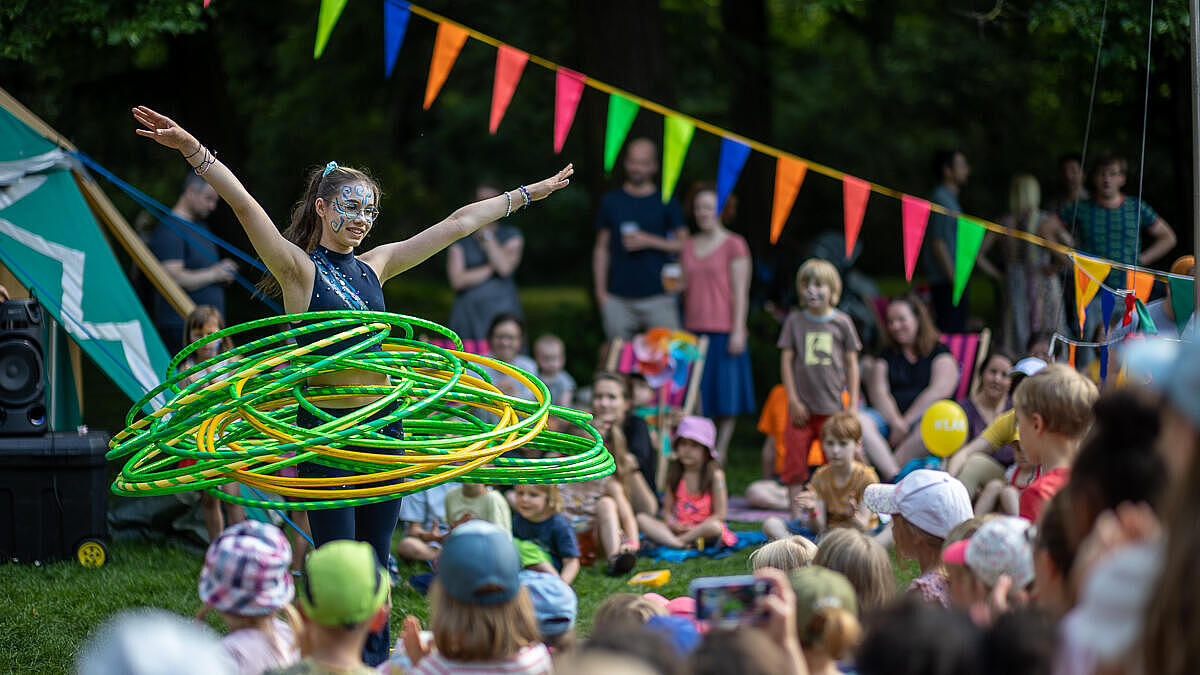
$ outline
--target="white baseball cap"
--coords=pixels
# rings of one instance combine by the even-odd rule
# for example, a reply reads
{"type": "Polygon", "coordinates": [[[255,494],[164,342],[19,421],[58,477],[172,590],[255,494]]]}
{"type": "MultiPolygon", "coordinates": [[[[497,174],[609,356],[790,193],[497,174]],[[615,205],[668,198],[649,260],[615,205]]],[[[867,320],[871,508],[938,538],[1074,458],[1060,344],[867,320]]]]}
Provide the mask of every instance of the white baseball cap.
{"type": "Polygon", "coordinates": [[[968,539],[951,544],[943,553],[943,560],[949,563],[965,565],[989,588],[994,587],[1001,575],[1007,575],[1013,580],[1014,588],[1023,588],[1033,581],[1035,575],[1033,561],[1033,549],[1030,535],[1033,524],[1023,518],[1012,516],[1000,516],[987,521],[968,539]]]}
{"type": "Polygon", "coordinates": [[[872,484],[866,488],[863,499],[865,504],[874,512],[884,514],[899,514],[918,528],[936,537],[943,538],[957,525],[973,517],[973,508],[965,486],[946,472],[921,469],[910,473],[897,484],[872,484]]]}

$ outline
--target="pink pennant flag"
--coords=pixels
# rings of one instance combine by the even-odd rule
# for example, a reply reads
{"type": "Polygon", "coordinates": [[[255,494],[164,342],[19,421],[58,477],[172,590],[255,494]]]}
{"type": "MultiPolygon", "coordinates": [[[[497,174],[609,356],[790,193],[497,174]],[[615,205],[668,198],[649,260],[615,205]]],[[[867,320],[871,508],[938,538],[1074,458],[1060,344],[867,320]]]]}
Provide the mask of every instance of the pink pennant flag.
{"type": "Polygon", "coordinates": [[[583,92],[586,75],[564,68],[560,66],[557,71],[556,80],[554,133],[554,153],[560,153],[570,129],[583,92]]]}
{"type": "Polygon", "coordinates": [[[212,0],[204,0],[203,5],[204,8],[207,8],[209,5],[211,1],[212,0]]]}
{"type": "Polygon", "coordinates": [[[904,261],[906,280],[911,281],[915,270],[916,263],[922,244],[930,212],[930,205],[928,201],[907,195],[902,195],[902,218],[904,261]]]}
{"type": "Polygon", "coordinates": [[[846,174],[843,179],[844,215],[844,235],[846,260],[850,259],[860,232],[870,191],[869,182],[846,174]]]}
{"type": "Polygon", "coordinates": [[[527,53],[506,45],[500,45],[498,49],[489,124],[489,130],[491,134],[495,134],[511,100],[529,57],[527,53]]]}

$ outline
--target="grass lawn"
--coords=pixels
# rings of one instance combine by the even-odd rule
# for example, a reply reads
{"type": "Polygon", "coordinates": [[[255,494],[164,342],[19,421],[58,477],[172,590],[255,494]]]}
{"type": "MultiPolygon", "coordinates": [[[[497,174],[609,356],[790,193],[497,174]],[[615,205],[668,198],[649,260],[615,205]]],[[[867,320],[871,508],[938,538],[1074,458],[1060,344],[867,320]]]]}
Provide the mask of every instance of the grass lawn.
{"type": "MultiPolygon", "coordinates": [[[[86,569],[71,560],[38,566],[0,563],[0,672],[70,672],[75,654],[90,632],[119,610],[152,605],[183,615],[193,615],[200,606],[195,589],[203,557],[194,550],[171,545],[142,542],[116,542],[111,545],[108,564],[96,569],[86,569]]],[[[720,560],[698,559],[678,564],[655,564],[647,559],[640,560],[638,570],[671,569],[671,582],[655,590],[669,597],[686,594],[689,581],[697,577],[747,573],[749,549],[720,560]]],[[[589,634],[594,610],[611,593],[634,590],[621,578],[605,577],[601,563],[581,572],[574,585],[580,599],[578,628],[583,635],[589,634]]],[[[759,473],[758,453],[761,441],[750,419],[742,420],[731,449],[729,479],[731,491],[739,494],[759,473]]],[[[405,615],[412,613],[427,620],[427,603],[406,584],[393,589],[393,632],[405,615]]],[[[915,575],[914,567],[895,566],[899,588],[915,575]]],[[[403,563],[400,570],[405,577],[428,570],[426,565],[403,563]]],[[[757,530],[758,523],[730,523],[734,530],[757,530]]],[[[219,618],[210,616],[209,621],[217,630],[224,630],[219,618]]]]}

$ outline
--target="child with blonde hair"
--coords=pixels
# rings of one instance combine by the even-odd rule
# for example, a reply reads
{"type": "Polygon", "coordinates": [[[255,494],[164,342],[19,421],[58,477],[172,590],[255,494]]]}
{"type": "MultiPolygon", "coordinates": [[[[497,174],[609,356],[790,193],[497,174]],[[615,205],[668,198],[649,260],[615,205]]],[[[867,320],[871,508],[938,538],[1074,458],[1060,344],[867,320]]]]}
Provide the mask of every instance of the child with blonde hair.
{"type": "Polygon", "coordinates": [[[778,569],[786,572],[810,564],[817,552],[817,545],[803,536],[796,535],[775,540],[764,545],[750,554],[749,563],[752,570],[756,570],[766,567],[778,569]]]}
{"type": "Polygon", "coordinates": [[[1099,396],[1099,391],[1093,382],[1068,366],[1054,364],[1025,379],[1014,392],[1014,405],[1022,450],[1029,462],[1042,466],[1042,475],[1020,492],[1019,515],[1035,523],[1042,508],[1067,482],[1070,476],[1070,466],[1093,420],[1093,406],[1099,396]]]}
{"type": "Polygon", "coordinates": [[[725,522],[728,497],[723,470],[718,466],[715,445],[717,432],[714,423],[706,418],[691,416],[682,419],[676,429],[673,456],[668,465],[666,489],[660,518],[644,513],[638,515],[638,523],[641,530],[649,539],[672,548],[684,548],[700,540],[728,545],[736,543],[737,537],[730,531],[725,522]]]}
{"type": "Polygon", "coordinates": [[[858,408],[860,381],[858,354],[862,346],[853,322],[848,315],[836,309],[842,289],[841,279],[833,265],[821,259],[810,259],[799,268],[796,283],[801,306],[793,309],[786,318],[777,344],[781,351],[780,372],[787,399],[790,424],[783,431],[786,449],[781,479],[788,487],[789,504],[795,501],[809,477],[809,449],[814,439],[820,438],[823,424],[833,414],[858,408]]]}
{"type": "Polygon", "coordinates": [[[849,528],[840,528],[831,531],[822,537],[811,563],[843,574],[851,583],[855,590],[859,611],[865,613],[880,608],[892,600],[896,594],[896,587],[890,558],[886,549],[879,543],[862,531],[849,528]]]}
{"type": "MultiPolygon", "coordinates": [[[[563,514],[563,503],[559,488],[554,485],[541,484],[537,485],[518,485],[514,490],[515,511],[512,515],[512,534],[518,541],[518,549],[522,548],[522,541],[531,544],[553,565],[547,571],[557,574],[568,584],[572,584],[580,569],[580,552],[576,533],[569,520],[563,514]]],[[[523,559],[527,568],[530,563],[523,559]]]]}

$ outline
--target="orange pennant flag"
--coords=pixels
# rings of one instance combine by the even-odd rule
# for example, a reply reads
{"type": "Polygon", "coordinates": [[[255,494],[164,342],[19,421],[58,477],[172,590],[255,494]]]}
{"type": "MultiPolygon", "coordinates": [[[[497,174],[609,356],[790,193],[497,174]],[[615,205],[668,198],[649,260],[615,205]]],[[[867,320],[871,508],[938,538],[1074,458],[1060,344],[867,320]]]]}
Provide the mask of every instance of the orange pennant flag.
{"type": "Polygon", "coordinates": [[[1068,351],[1069,355],[1068,360],[1068,365],[1073,368],[1076,367],[1076,346],[1073,342],[1068,345],[1068,351]]]}
{"type": "Polygon", "coordinates": [[[529,57],[527,53],[506,45],[499,45],[496,62],[492,101],[489,122],[489,132],[495,134],[515,91],[529,57]]]}
{"type": "Polygon", "coordinates": [[[1086,308],[1099,290],[1100,286],[1111,270],[1112,265],[1101,260],[1085,256],[1078,253],[1073,253],[1072,257],[1075,264],[1075,292],[1081,335],[1082,333],[1086,312],[1086,308]]]}
{"type": "Polygon", "coordinates": [[[801,161],[787,157],[780,156],[777,161],[773,205],[771,220],[770,241],[772,245],[776,243],[785,225],[797,195],[807,171],[807,164],[801,161]]]}
{"type": "Polygon", "coordinates": [[[463,28],[444,22],[438,25],[432,59],[427,84],[423,108],[428,110],[436,98],[447,78],[450,71],[456,60],[458,55],[468,36],[467,31],[463,28]]]}
{"type": "Polygon", "coordinates": [[[1126,288],[1134,291],[1136,297],[1144,303],[1149,302],[1149,298],[1155,278],[1152,273],[1133,270],[1127,270],[1126,275],[1126,288]]]}

